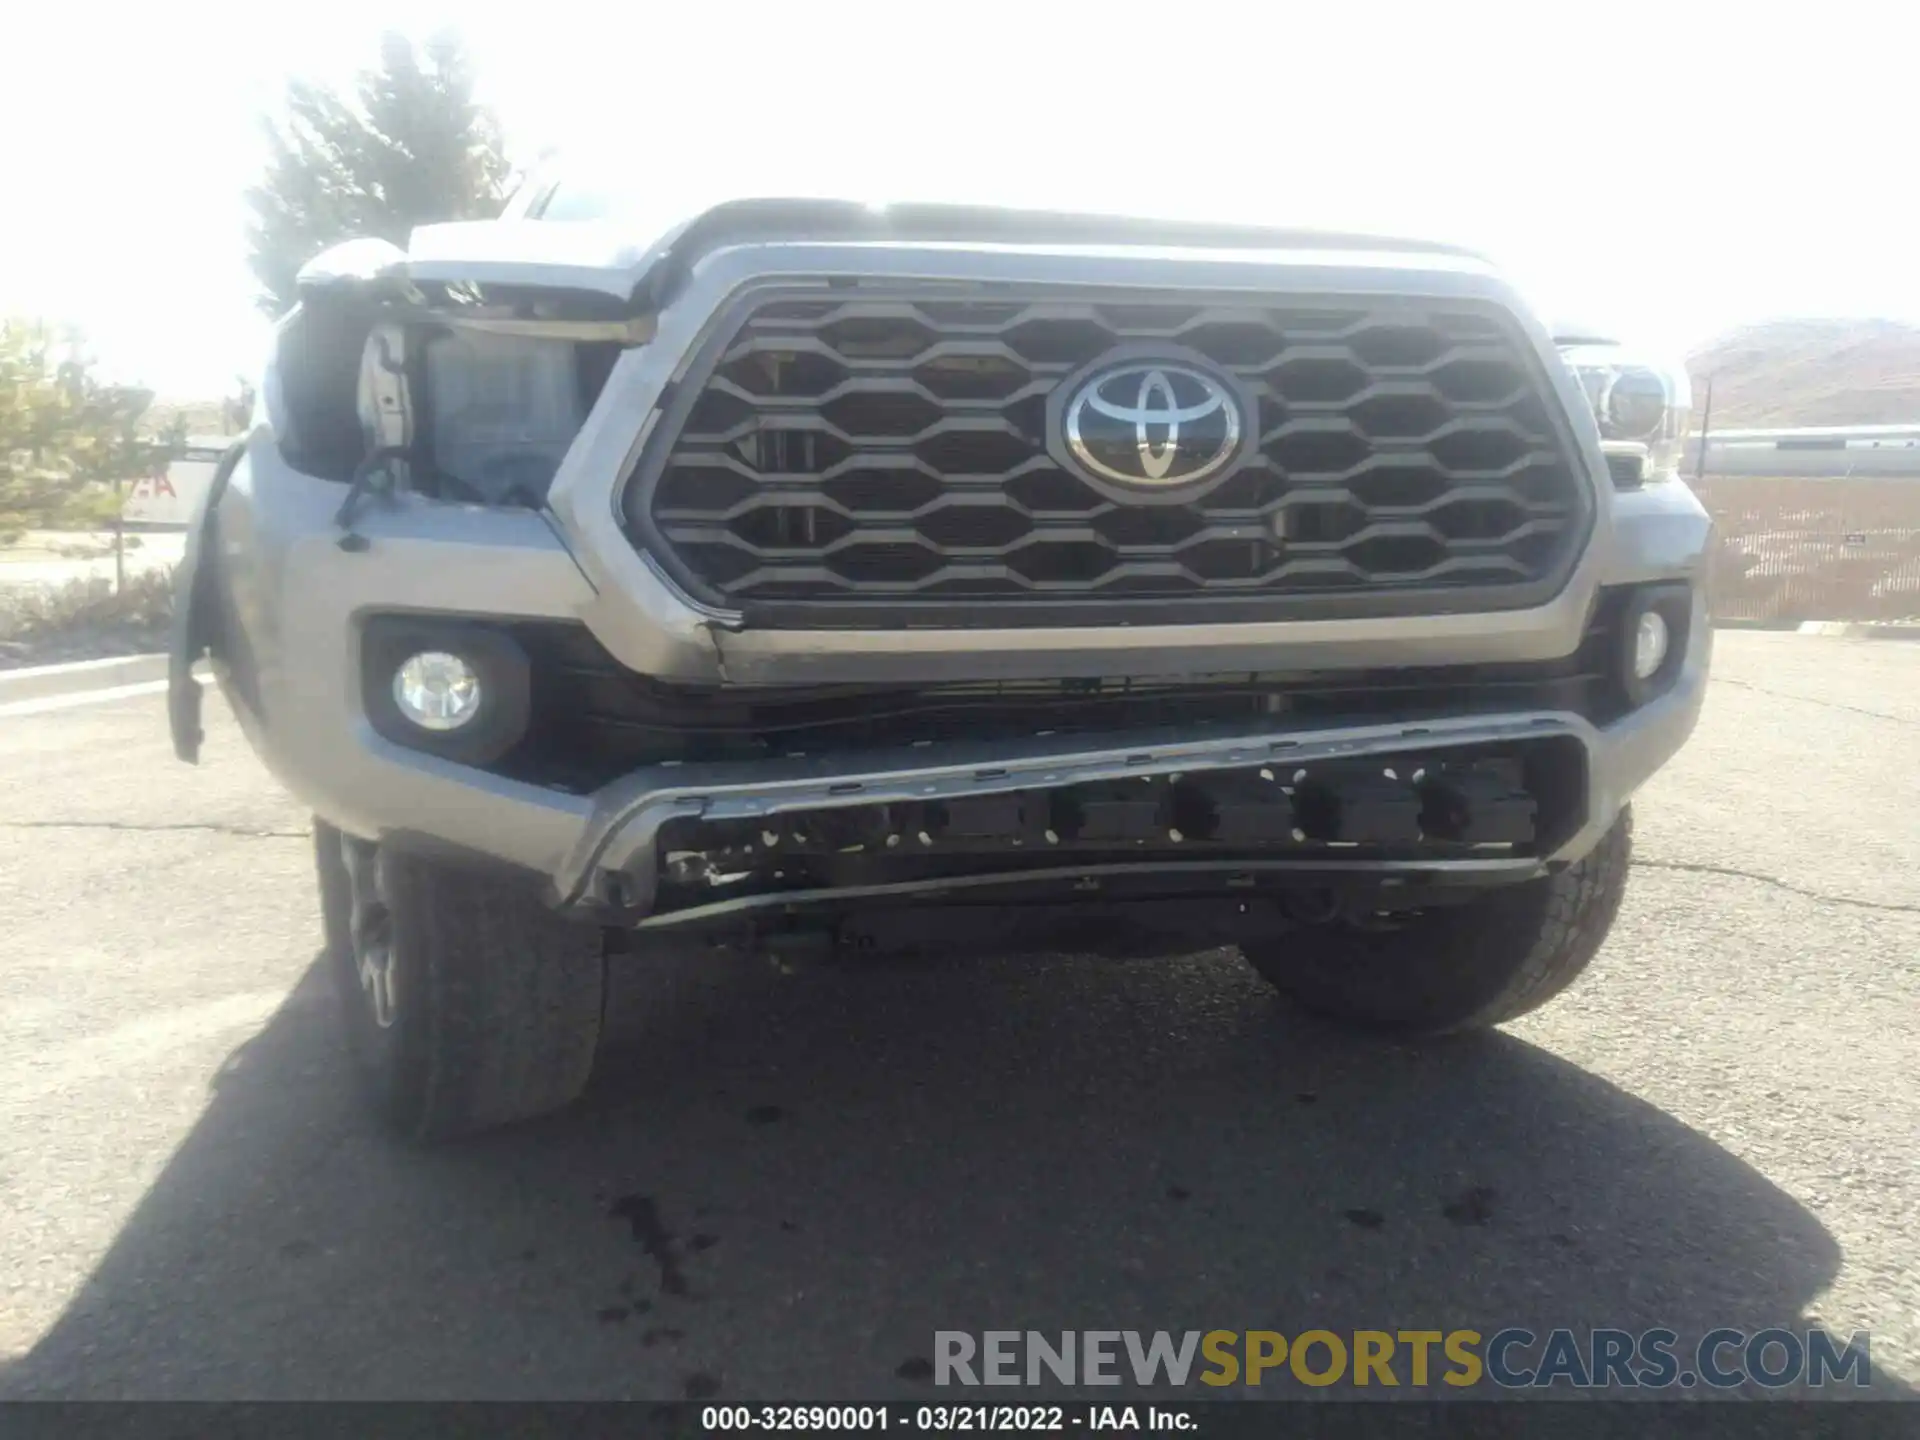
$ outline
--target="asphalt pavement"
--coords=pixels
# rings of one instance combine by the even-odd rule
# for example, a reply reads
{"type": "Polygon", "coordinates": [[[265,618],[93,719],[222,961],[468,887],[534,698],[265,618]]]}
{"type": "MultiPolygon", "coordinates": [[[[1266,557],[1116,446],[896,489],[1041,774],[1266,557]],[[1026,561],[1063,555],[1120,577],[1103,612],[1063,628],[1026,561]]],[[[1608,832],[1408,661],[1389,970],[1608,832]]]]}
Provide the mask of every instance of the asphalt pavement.
{"type": "Polygon", "coordinates": [[[1920,1374],[1920,645],[1723,632],[1707,712],[1693,744],[1639,799],[1637,864],[1620,924],[1582,985],[1507,1031],[1420,1048],[1355,1041],[1300,1017],[1225,952],[1152,963],[1014,959],[780,975],[749,961],[690,953],[621,975],[619,1047],[587,1102],[563,1117],[436,1152],[410,1151],[375,1132],[357,1104],[320,972],[306,817],[276,789],[215,701],[202,767],[172,761],[156,694],[0,719],[0,1396],[929,1398],[923,1370],[935,1330],[1673,1327],[1804,1325],[1869,1332],[1876,1388],[1901,1395],[1920,1374]]]}

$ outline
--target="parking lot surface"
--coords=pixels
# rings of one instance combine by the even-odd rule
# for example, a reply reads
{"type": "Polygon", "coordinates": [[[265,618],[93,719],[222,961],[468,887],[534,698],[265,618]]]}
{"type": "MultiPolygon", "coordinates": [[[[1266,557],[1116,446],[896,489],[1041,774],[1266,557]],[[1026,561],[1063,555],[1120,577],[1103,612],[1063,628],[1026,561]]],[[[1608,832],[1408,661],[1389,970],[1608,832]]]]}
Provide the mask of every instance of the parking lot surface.
{"type": "Polygon", "coordinates": [[[1639,799],[1636,866],[1621,922],[1582,985],[1508,1031],[1418,1049],[1354,1041],[1295,1014],[1227,952],[1149,963],[1014,959],[788,975],[692,953],[620,978],[621,1044],[585,1105],[557,1119],[437,1152],[410,1152],[371,1129],[356,1102],[320,971],[306,817],[272,784],[215,701],[203,766],[172,762],[158,695],[0,719],[0,1396],[924,1398],[934,1330],[1670,1327],[1682,1333],[1807,1323],[1871,1332],[1876,1388],[1901,1395],[1920,1371],[1920,645],[1729,632],[1697,738],[1639,799]]]}

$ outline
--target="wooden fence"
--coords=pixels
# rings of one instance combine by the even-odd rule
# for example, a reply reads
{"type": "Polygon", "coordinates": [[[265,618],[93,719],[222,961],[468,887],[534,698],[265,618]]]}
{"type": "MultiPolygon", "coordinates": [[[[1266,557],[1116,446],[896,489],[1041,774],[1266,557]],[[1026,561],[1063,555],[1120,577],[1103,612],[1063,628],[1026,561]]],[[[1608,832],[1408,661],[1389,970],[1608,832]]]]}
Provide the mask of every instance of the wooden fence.
{"type": "Polygon", "coordinates": [[[1716,521],[1718,535],[1711,580],[1714,614],[1720,619],[1788,622],[1810,620],[1859,621],[1920,620],[1920,477],[1795,478],[1766,476],[1711,476],[1690,483],[1716,521]]]}

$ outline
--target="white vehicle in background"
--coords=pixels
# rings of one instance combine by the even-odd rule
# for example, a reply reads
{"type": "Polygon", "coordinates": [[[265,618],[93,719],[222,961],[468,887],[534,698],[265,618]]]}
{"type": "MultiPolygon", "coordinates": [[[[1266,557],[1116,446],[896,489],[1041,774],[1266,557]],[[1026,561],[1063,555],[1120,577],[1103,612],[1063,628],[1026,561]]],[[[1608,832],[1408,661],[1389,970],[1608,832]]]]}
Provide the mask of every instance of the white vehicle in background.
{"type": "Polygon", "coordinates": [[[233,442],[231,438],[218,436],[190,436],[184,449],[175,456],[165,470],[138,481],[129,492],[122,510],[122,522],[133,527],[184,531],[192,520],[197,504],[209,486],[221,457],[233,442]]]}

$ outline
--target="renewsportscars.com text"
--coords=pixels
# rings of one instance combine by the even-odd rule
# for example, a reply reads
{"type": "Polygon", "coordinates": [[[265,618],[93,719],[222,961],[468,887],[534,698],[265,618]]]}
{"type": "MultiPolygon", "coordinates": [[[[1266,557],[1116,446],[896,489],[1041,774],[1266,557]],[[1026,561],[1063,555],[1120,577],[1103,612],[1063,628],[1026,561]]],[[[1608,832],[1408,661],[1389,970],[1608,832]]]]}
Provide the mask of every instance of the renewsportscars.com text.
{"type": "Polygon", "coordinates": [[[1246,1387],[1266,1385],[1420,1387],[1687,1389],[1845,1384],[1863,1388],[1871,1384],[1870,1335],[1855,1331],[1844,1344],[1822,1329],[1748,1331],[1726,1328],[1709,1331],[1688,1348],[1671,1329],[1536,1332],[1510,1327],[1487,1334],[1473,1330],[1245,1331],[935,1332],[934,1382],[939,1386],[1112,1385],[1246,1387]]]}

